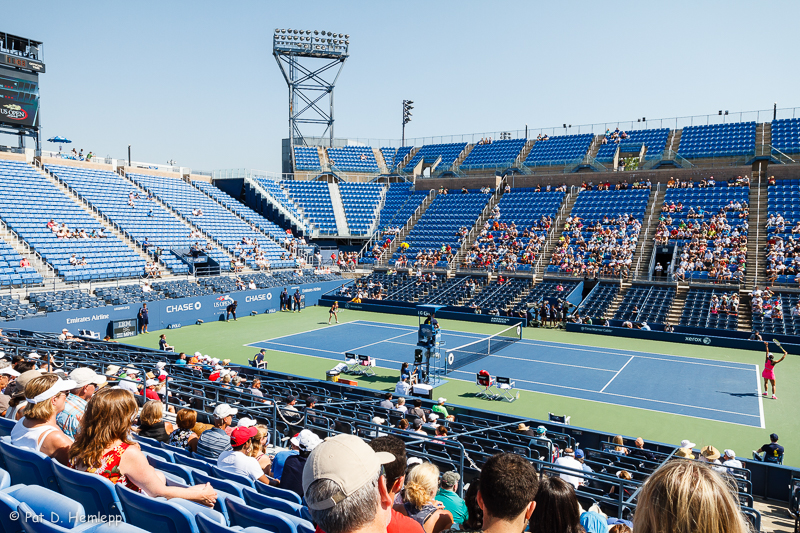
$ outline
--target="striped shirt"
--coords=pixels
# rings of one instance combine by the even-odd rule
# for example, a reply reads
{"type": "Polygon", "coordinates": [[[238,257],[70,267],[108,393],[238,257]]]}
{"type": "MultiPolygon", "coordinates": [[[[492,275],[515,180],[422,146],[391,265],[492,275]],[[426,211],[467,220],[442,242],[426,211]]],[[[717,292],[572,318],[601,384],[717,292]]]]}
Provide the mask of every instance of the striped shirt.
{"type": "Polygon", "coordinates": [[[203,432],[200,436],[197,442],[196,453],[203,457],[216,461],[221,453],[232,449],[230,438],[228,434],[223,429],[214,427],[203,432]]]}
{"type": "Polygon", "coordinates": [[[71,393],[70,393],[66,400],[64,410],[57,415],[56,422],[59,428],[69,437],[74,440],[75,436],[80,428],[80,422],[86,407],[87,401],[71,393]]]}

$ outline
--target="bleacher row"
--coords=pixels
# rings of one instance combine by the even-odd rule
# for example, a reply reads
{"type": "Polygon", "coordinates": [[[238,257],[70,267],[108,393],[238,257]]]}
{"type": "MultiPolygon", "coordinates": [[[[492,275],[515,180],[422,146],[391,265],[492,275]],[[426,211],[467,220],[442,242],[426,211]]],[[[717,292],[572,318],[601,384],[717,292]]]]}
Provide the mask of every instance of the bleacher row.
{"type": "MultiPolygon", "coordinates": [[[[722,158],[754,154],[757,124],[753,122],[742,122],[683,127],[679,146],[671,148],[685,159],[722,158]]],[[[371,146],[347,146],[339,148],[296,146],[294,153],[294,169],[300,171],[323,171],[318,149],[326,152],[334,171],[379,173],[379,166],[371,146]]],[[[569,163],[584,159],[595,137],[594,132],[550,137],[545,140],[537,140],[523,162],[527,166],[545,166],[569,163]]],[[[390,172],[398,171],[411,172],[420,161],[433,166],[438,160],[437,171],[449,170],[467,147],[467,143],[424,144],[405,165],[400,166],[406,156],[414,147],[381,147],[380,151],[390,172]]],[[[459,167],[464,170],[512,167],[529,139],[519,138],[476,143],[459,167]]],[[[618,147],[624,152],[638,153],[643,144],[646,148],[646,160],[660,158],[664,152],[671,130],[667,128],[628,131],[624,139],[613,140],[600,146],[595,159],[601,163],[611,163],[618,147]]],[[[771,121],[772,148],[785,154],[800,154],[800,118],[771,121]]]]}
{"type": "MultiPolygon", "coordinates": [[[[673,446],[648,443],[647,456],[619,454],[609,435],[591,431],[573,432],[570,426],[460,408],[454,421],[443,420],[449,431],[448,440],[436,440],[425,425],[426,436],[393,428],[402,418],[412,419],[414,415],[378,406],[382,396],[376,391],[347,388],[246,367],[232,367],[248,379],[261,378],[263,396],[255,396],[246,389],[233,388],[209,380],[211,366],[192,367],[170,364],[165,352],[98,342],[70,347],[43,333],[30,337],[11,331],[6,350],[18,353],[59,351],[58,360],[65,372],[84,365],[100,373],[114,375],[111,365],[129,365],[142,370],[155,369],[158,363],[167,363],[170,395],[163,398],[171,405],[197,411],[198,422],[208,423],[210,412],[221,402],[238,406],[237,418],[249,417],[268,426],[275,437],[289,436],[305,427],[322,437],[345,432],[369,440],[378,434],[393,434],[405,442],[407,456],[436,464],[441,472],[458,471],[464,484],[475,480],[486,461],[499,451],[520,454],[546,475],[557,475],[565,470],[552,462],[566,449],[579,446],[574,435],[579,435],[586,462],[593,472],[570,473],[586,480],[575,493],[585,509],[597,503],[608,516],[627,519],[636,508],[635,498],[619,499],[610,489],[633,495],[650,474],[672,457],[673,446]],[[299,412],[285,409],[284,400],[292,394],[304,402],[315,396],[316,406],[299,412]],[[541,425],[546,431],[546,439],[514,431],[517,424],[541,425]],[[614,474],[621,468],[631,473],[631,480],[622,480],[614,474]],[[376,426],[375,417],[382,417],[389,424],[376,426]]],[[[22,517],[26,531],[92,531],[96,532],[185,531],[191,533],[216,533],[240,530],[251,532],[309,533],[315,529],[302,499],[292,492],[220,469],[205,457],[175,446],[133,435],[151,467],[162,473],[171,487],[183,487],[209,483],[217,493],[217,502],[211,509],[180,499],[153,498],[113,484],[102,477],[64,467],[42,453],[12,445],[6,436],[0,443],[0,523],[6,531],[20,531],[20,524],[14,522],[16,509],[29,513],[22,517]],[[114,522],[108,526],[81,523],[84,516],[104,517],[101,523],[114,522]],[[27,528],[34,515],[41,516],[37,529],[27,528]]],[[[744,513],[756,530],[760,530],[760,514],[753,509],[754,479],[748,468],[731,468],[727,475],[744,513]]],[[[15,422],[1,419],[0,435],[8,435],[15,422]]],[[[622,444],[634,450],[633,439],[623,439],[622,444]]],[[[423,412],[430,413],[432,402],[424,401],[423,412]]],[[[139,395],[137,399],[140,406],[146,400],[139,395]]]]}

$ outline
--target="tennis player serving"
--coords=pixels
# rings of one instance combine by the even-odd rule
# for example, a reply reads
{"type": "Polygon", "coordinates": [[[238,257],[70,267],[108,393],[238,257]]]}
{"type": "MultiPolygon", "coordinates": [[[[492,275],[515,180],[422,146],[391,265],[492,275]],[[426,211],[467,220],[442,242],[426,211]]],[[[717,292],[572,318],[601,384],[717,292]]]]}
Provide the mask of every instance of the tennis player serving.
{"type": "Polygon", "coordinates": [[[766,356],[764,369],[762,372],[762,376],[764,379],[764,390],[762,394],[763,396],[767,396],[768,387],[768,383],[771,383],[772,387],[772,398],[777,400],[776,391],[776,380],[774,370],[774,366],[783,361],[787,354],[778,341],[774,340],[775,344],[783,351],[783,355],[780,359],[776,361],[773,354],[769,350],[768,342],[764,342],[766,349],[766,356]]]}

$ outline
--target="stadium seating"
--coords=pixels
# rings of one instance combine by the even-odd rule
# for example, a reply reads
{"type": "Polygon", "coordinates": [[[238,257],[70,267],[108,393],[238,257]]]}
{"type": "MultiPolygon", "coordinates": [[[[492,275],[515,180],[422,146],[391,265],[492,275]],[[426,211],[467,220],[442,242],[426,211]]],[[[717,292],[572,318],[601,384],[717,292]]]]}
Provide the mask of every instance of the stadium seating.
{"type": "Polygon", "coordinates": [[[776,184],[768,186],[768,206],[767,211],[768,217],[765,224],[767,234],[766,267],[767,279],[773,283],[797,286],[796,276],[800,271],[800,259],[792,257],[798,238],[797,228],[800,221],[800,206],[797,201],[800,196],[800,180],[796,179],[778,180],[776,184]],[[782,224],[779,217],[783,219],[782,224]]]}
{"type": "Polygon", "coordinates": [[[340,182],[339,187],[348,227],[351,235],[369,235],[374,225],[378,215],[378,210],[385,185],[374,183],[340,182]]]}
{"type": "Polygon", "coordinates": [[[327,148],[328,159],[332,169],[340,171],[378,173],[379,169],[374,153],[371,147],[359,146],[347,146],[340,148],[327,148]]]}
{"type": "Polygon", "coordinates": [[[789,154],[800,153],[800,118],[773,120],[771,126],[771,145],[782,152],[789,154]]]}
{"type": "MultiPolygon", "coordinates": [[[[489,195],[481,193],[477,190],[470,190],[468,194],[456,193],[438,195],[415,225],[404,241],[410,246],[403,254],[412,261],[419,252],[438,252],[443,247],[450,246],[454,253],[460,248],[458,232],[462,229],[470,230],[489,200],[489,195]]],[[[400,256],[402,252],[395,252],[394,260],[400,256]]],[[[440,261],[440,266],[446,267],[446,261],[440,261]]]]}
{"type": "Polygon", "coordinates": [[[459,166],[459,168],[465,170],[486,168],[507,167],[512,165],[527,141],[527,139],[509,139],[507,140],[499,140],[484,144],[476,144],[465,159],[459,166]]]}
{"type": "MultiPolygon", "coordinates": [[[[414,146],[404,146],[396,149],[392,166],[389,166],[389,170],[392,171],[396,170],[402,162],[405,157],[413,150],[414,146]]],[[[387,164],[388,167],[388,161],[387,164]]]]}
{"type": "Polygon", "coordinates": [[[418,191],[413,189],[413,185],[406,183],[392,183],[387,189],[384,205],[380,211],[379,216],[380,219],[379,226],[382,230],[388,227],[403,227],[414,212],[429,194],[429,191],[418,191]]]}
{"type": "Polygon", "coordinates": [[[524,311],[531,305],[540,305],[544,300],[551,301],[562,299],[571,293],[578,285],[578,281],[555,279],[543,279],[540,283],[536,283],[527,295],[517,304],[513,307],[515,312],[524,311]]]}
{"type": "Polygon", "coordinates": [[[2,160],[0,164],[0,218],[23,239],[68,282],[136,277],[144,273],[145,260],[114,235],[109,235],[105,238],[59,238],[46,226],[51,219],[60,224],[66,224],[70,231],[85,230],[88,235],[93,231],[104,229],[102,225],[85,212],[74,200],[65,194],[32,167],[24,163],[2,160]],[[87,266],[70,265],[70,258],[74,254],[77,260],[85,258],[87,266]]]}
{"type": "Polygon", "coordinates": [[[618,146],[639,145],[644,144],[647,148],[645,159],[651,159],[661,157],[665,149],[670,130],[666,128],[659,129],[637,130],[626,132],[627,136],[618,143],[611,140],[599,147],[596,157],[597,161],[603,163],[609,163],[613,161],[618,146]]]}
{"type": "MultiPolygon", "coordinates": [[[[190,270],[171,249],[189,249],[196,241],[205,246],[205,238],[189,238],[192,228],[179,220],[167,209],[154,200],[148,200],[144,197],[133,200],[133,207],[129,203],[129,195],[141,192],[125,178],[110,171],[51,165],[47,169],[110,220],[140,246],[147,240],[149,244],[148,253],[152,254],[160,247],[163,251],[159,258],[173,273],[186,273],[190,270]]],[[[209,252],[215,260],[224,261],[227,266],[228,258],[220,251],[215,249],[209,252]]]]}
{"type": "Polygon", "coordinates": [[[31,304],[37,306],[39,311],[53,312],[92,308],[101,306],[106,304],[96,296],[80,290],[74,289],[63,291],[48,291],[32,293],[28,296],[31,304]]]}
{"type": "Polygon", "coordinates": [[[587,152],[594,137],[592,133],[587,134],[569,135],[551,137],[546,140],[538,140],[533,146],[530,152],[524,162],[524,166],[540,166],[566,164],[583,158],[587,152]]]}
{"type": "Polygon", "coordinates": [[[42,283],[43,277],[32,267],[20,267],[20,262],[22,258],[11,245],[0,239],[0,287],[17,287],[25,285],[32,285],[42,283]]]}
{"type": "Polygon", "coordinates": [[[467,303],[468,307],[476,306],[483,311],[487,313],[504,311],[502,315],[507,316],[508,312],[512,311],[511,307],[520,296],[532,286],[533,282],[530,278],[510,278],[503,283],[494,282],[486,285],[467,303]]]}
{"type": "Polygon", "coordinates": [[[276,224],[268,220],[240,202],[207,182],[196,180],[191,183],[196,187],[246,221],[271,237],[278,243],[282,243],[287,236],[285,230],[276,224]]]}
{"type": "Polygon", "coordinates": [[[303,216],[297,205],[289,196],[286,191],[281,185],[279,181],[258,177],[260,178],[256,178],[257,183],[263,187],[268,192],[272,195],[275,200],[279,202],[284,208],[295,215],[298,219],[303,220],[303,216]]]}
{"type": "Polygon", "coordinates": [[[295,170],[321,171],[321,164],[318,151],[316,147],[294,146],[294,158],[295,170]]]}
{"type": "Polygon", "coordinates": [[[676,292],[674,286],[655,286],[633,285],[627,291],[614,316],[614,320],[630,321],[636,323],[647,322],[651,325],[665,323],[676,292]]]}
{"type": "Polygon", "coordinates": [[[0,321],[9,320],[15,320],[34,316],[38,310],[36,306],[22,303],[16,295],[2,295],[0,298],[0,321]]]}
{"type": "MultiPolygon", "coordinates": [[[[467,146],[467,143],[449,143],[447,144],[435,144],[422,146],[407,165],[403,169],[404,172],[411,172],[420,160],[424,160],[428,163],[433,163],[441,156],[441,160],[435,171],[441,171],[450,169],[455,161],[467,146]]],[[[400,158],[399,149],[396,158],[400,158]]]]}
{"type": "Polygon", "coordinates": [[[394,168],[395,157],[397,152],[397,148],[391,147],[381,147],[380,150],[383,156],[386,166],[391,172],[394,168]]]}
{"type": "Polygon", "coordinates": [[[776,318],[772,312],[768,317],[762,312],[753,312],[752,317],[752,330],[767,334],[773,334],[796,335],[800,335],[800,315],[794,315],[792,311],[800,301],[800,294],[792,292],[784,292],[776,291],[773,297],[766,300],[765,303],[773,306],[780,305],[782,313],[780,318],[776,318]]]}
{"type": "Polygon", "coordinates": [[[322,234],[334,234],[338,232],[328,185],[327,182],[311,181],[288,180],[280,183],[292,200],[300,207],[312,226],[319,229],[322,234]]]}
{"type": "Polygon", "coordinates": [[[727,304],[720,306],[719,301],[724,294],[726,300],[738,292],[738,289],[708,288],[692,287],[686,295],[686,301],[681,316],[680,325],[684,326],[717,329],[738,330],[738,313],[729,312],[727,304]]]}
{"type": "Polygon", "coordinates": [[[756,122],[747,122],[745,123],[732,123],[683,127],[678,150],[679,155],[688,159],[696,158],[729,157],[753,153],[755,148],[756,122]]]}
{"type": "Polygon", "coordinates": [[[547,271],[581,275],[612,277],[626,277],[633,264],[633,256],[650,193],[650,189],[628,189],[624,190],[581,191],[572,209],[562,234],[563,239],[553,253],[547,271]]]}
{"type": "Polygon", "coordinates": [[[727,183],[723,182],[710,187],[700,188],[667,188],[658,229],[670,231],[670,240],[679,246],[679,279],[715,279],[733,281],[740,275],[736,272],[746,264],[747,213],[746,209],[750,191],[749,187],[729,187],[727,183]],[[704,261],[706,251],[712,251],[713,261],[704,261]],[[711,232],[709,225],[713,223],[717,229],[711,232]],[[698,237],[699,243],[691,242],[694,237],[698,237]],[[723,211],[725,216],[723,221],[719,216],[723,211]],[[728,230],[723,229],[725,225],[730,226],[728,230]],[[697,265],[698,259],[703,264],[697,265]]]}
{"type": "Polygon", "coordinates": [[[619,283],[599,282],[590,293],[583,301],[576,312],[581,316],[593,318],[602,318],[618,294],[620,289],[619,283]]]}
{"type": "MultiPolygon", "coordinates": [[[[273,268],[282,268],[294,266],[294,262],[284,258],[289,253],[273,240],[252,229],[249,224],[218,203],[184,181],[177,178],[139,174],[131,174],[127,176],[136,183],[152,193],[166,204],[218,242],[230,253],[238,257],[243,252],[252,252],[255,246],[242,241],[257,242],[260,249],[273,268]],[[196,210],[202,210],[202,215],[192,214],[196,210]]],[[[254,255],[248,255],[246,264],[257,269],[254,255]]]]}

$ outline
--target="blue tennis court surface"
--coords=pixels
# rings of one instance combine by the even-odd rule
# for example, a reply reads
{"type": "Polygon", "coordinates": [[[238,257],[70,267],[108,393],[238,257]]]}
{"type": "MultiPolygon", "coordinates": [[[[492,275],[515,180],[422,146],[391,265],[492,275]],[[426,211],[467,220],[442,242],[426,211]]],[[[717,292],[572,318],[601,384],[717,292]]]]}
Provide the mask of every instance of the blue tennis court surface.
{"type": "MultiPolygon", "coordinates": [[[[447,378],[473,381],[478,370],[487,369],[492,375],[510,376],[518,389],[751,426],[764,427],[757,365],[674,356],[523,339],[494,354],[451,372],[447,378]]],[[[402,362],[413,362],[417,338],[417,327],[357,320],[326,328],[261,341],[248,346],[302,355],[327,358],[341,362],[345,352],[368,355],[377,360],[376,366],[398,370],[402,362]]],[[[443,352],[486,337],[482,334],[442,330],[443,352]]]]}

